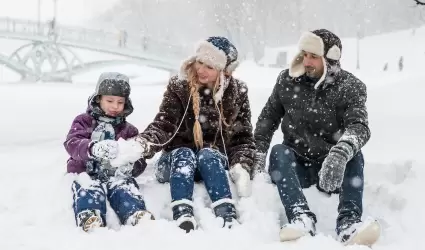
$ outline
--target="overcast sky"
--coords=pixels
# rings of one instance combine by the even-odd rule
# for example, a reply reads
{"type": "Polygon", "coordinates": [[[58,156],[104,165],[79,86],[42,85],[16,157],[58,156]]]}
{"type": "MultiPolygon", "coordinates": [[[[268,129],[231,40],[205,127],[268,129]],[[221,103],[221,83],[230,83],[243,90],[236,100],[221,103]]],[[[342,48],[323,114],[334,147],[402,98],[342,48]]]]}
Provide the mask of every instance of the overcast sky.
{"type": "MultiPolygon", "coordinates": [[[[74,25],[82,24],[85,20],[89,19],[111,7],[116,2],[120,0],[57,0],[58,7],[57,14],[57,21],[63,24],[74,25]]],[[[7,17],[27,19],[37,20],[38,6],[38,2],[41,1],[41,20],[48,20],[52,19],[54,11],[54,0],[0,0],[0,17],[7,17]]]]}

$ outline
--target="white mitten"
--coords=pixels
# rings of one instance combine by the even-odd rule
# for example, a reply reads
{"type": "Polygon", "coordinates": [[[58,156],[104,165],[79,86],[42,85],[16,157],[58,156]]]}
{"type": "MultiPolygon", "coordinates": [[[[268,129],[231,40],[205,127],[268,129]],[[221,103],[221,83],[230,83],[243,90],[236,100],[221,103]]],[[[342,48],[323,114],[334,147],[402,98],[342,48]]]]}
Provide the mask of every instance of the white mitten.
{"type": "Polygon", "coordinates": [[[232,180],[235,184],[237,189],[238,195],[241,197],[247,197],[251,195],[252,191],[252,185],[249,172],[239,163],[236,164],[230,168],[229,173],[232,180]]]}
{"type": "Polygon", "coordinates": [[[119,153],[119,149],[117,141],[113,140],[103,140],[94,143],[91,149],[91,155],[96,158],[99,159],[110,160],[116,158],[119,153]]]}
{"type": "Polygon", "coordinates": [[[110,162],[111,166],[115,167],[119,167],[125,165],[129,163],[133,163],[142,158],[144,153],[148,150],[148,146],[147,142],[143,139],[138,138],[137,140],[133,138],[126,140],[125,140],[121,138],[117,141],[118,143],[119,152],[116,158],[111,160],[110,162]]]}

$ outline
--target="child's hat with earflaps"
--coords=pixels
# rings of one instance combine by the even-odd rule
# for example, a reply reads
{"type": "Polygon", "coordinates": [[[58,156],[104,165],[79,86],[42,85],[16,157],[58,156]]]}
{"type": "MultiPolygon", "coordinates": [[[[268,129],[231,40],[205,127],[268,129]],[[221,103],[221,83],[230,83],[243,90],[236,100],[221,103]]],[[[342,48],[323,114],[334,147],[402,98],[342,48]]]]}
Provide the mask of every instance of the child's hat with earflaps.
{"type": "Polygon", "coordinates": [[[130,92],[131,92],[131,88],[129,82],[129,77],[123,74],[115,72],[103,72],[99,77],[96,87],[95,91],[95,95],[105,95],[118,96],[122,97],[129,98],[130,92]]]}
{"type": "Polygon", "coordinates": [[[129,82],[129,77],[121,73],[115,72],[103,72],[99,77],[96,87],[95,91],[91,97],[90,95],[89,102],[89,106],[92,106],[92,108],[98,104],[98,97],[103,95],[118,96],[126,98],[124,109],[124,116],[128,116],[133,112],[133,108],[132,103],[130,97],[131,88],[129,82]]]}

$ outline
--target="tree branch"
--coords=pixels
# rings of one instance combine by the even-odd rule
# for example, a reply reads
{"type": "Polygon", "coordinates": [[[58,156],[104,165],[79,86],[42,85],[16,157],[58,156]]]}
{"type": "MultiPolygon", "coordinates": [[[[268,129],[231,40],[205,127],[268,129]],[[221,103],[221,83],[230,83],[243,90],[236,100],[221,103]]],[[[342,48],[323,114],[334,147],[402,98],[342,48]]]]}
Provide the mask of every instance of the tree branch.
{"type": "Polygon", "coordinates": [[[414,0],[414,2],[418,5],[424,5],[425,7],[425,2],[423,2],[418,0],[414,0]]]}

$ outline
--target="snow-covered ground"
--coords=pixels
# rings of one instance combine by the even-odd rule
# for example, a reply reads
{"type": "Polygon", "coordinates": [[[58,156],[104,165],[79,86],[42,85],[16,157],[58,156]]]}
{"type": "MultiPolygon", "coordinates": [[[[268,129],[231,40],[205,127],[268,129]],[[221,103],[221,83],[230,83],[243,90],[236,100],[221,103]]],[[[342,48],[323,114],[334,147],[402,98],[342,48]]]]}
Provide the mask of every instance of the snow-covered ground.
{"type": "MultiPolygon", "coordinates": [[[[113,211],[108,213],[109,226],[88,234],[75,227],[70,186],[74,176],[65,173],[67,156],[62,144],[74,117],[85,110],[88,97],[94,90],[97,72],[81,77],[74,84],[46,83],[0,83],[2,114],[0,129],[0,239],[0,249],[80,250],[145,249],[268,249],[322,249],[333,250],[345,248],[333,240],[338,196],[327,198],[312,188],[305,191],[311,207],[317,214],[319,235],[315,237],[306,237],[294,243],[280,243],[278,237],[280,225],[285,222],[284,212],[275,187],[260,177],[255,179],[252,197],[237,201],[237,205],[242,225],[231,230],[221,229],[213,215],[207,193],[202,185],[196,185],[194,198],[196,214],[202,229],[187,235],[172,223],[171,216],[169,186],[157,183],[153,176],[153,159],[144,174],[138,179],[148,207],[156,217],[157,221],[147,221],[135,227],[126,226],[120,227],[113,211]]],[[[422,128],[425,121],[424,102],[422,96],[425,91],[423,83],[425,72],[412,69],[401,73],[389,72],[384,74],[356,72],[368,86],[368,106],[372,137],[364,149],[366,162],[365,173],[364,215],[379,218],[383,226],[383,236],[373,249],[422,249],[421,243],[422,229],[425,223],[420,192],[425,178],[425,161],[422,155],[425,136],[422,128]]],[[[166,82],[167,74],[153,76],[146,72],[133,80],[132,98],[136,111],[127,119],[141,130],[152,120],[158,108],[164,90],[165,84],[144,84],[148,82],[166,82]]],[[[279,70],[259,68],[246,61],[235,74],[248,83],[254,124],[271,91],[279,70]]],[[[125,72],[137,72],[134,68],[123,66],[114,69],[125,72]]],[[[278,130],[272,142],[280,143],[282,134],[278,130]]],[[[353,246],[348,249],[369,249],[361,246],[353,246]]]]}

